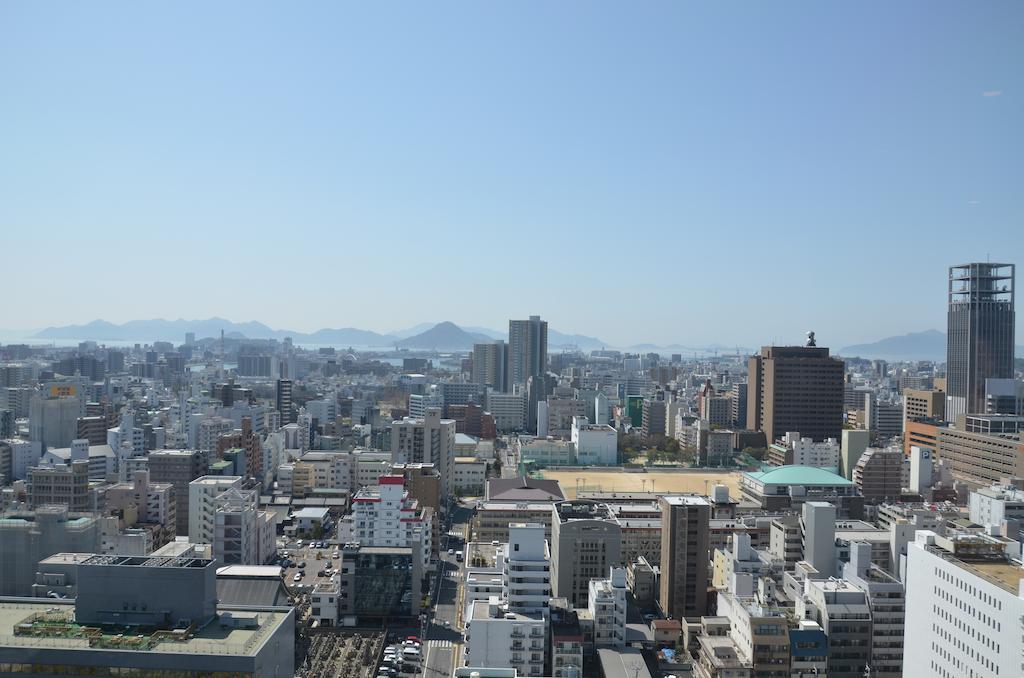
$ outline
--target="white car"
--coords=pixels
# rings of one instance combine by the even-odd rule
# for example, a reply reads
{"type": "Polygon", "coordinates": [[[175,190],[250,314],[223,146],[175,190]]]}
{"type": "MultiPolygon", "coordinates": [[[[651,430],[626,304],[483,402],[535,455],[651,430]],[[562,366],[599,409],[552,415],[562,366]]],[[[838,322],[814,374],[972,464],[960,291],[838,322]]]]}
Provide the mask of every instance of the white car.
{"type": "Polygon", "coordinates": [[[302,575],[300,571],[293,576],[293,581],[296,582],[300,582],[302,578],[302,575]]]}

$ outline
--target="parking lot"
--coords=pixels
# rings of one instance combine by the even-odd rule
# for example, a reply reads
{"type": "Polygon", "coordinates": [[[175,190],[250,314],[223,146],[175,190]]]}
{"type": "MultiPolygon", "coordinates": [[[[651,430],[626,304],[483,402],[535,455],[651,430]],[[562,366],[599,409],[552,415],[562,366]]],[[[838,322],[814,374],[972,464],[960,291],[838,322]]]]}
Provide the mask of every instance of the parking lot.
{"type": "Polygon", "coordinates": [[[329,581],[330,574],[323,572],[330,566],[331,571],[340,561],[340,556],[335,556],[339,545],[328,540],[287,540],[278,540],[279,564],[283,567],[285,580],[293,589],[306,590],[311,589],[316,583],[329,581]]]}

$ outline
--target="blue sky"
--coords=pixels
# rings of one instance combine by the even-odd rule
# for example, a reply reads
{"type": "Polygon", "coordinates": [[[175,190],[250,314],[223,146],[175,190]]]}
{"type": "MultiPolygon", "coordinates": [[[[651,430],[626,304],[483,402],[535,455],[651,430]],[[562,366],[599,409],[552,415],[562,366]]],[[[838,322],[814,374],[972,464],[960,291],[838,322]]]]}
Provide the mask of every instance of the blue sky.
{"type": "Polygon", "coordinates": [[[742,344],[795,341],[813,327],[824,345],[840,345],[944,325],[946,266],[989,256],[1024,264],[1024,39],[1024,2],[532,3],[53,3],[33,1],[0,3],[0,232],[8,287],[0,327],[19,328],[104,320],[221,316],[301,330],[350,325],[384,331],[442,319],[501,329],[508,318],[540,313],[558,330],[596,335],[611,343],[657,342],[742,344]]]}

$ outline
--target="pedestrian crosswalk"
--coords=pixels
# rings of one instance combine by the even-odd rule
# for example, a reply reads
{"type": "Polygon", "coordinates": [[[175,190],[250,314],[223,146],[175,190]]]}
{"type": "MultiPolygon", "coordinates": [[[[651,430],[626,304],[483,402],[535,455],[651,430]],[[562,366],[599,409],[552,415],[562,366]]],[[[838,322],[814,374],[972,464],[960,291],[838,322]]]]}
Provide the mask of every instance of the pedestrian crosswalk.
{"type": "Polygon", "coordinates": [[[443,649],[454,649],[455,645],[454,641],[444,640],[427,640],[426,644],[428,648],[443,649]]]}

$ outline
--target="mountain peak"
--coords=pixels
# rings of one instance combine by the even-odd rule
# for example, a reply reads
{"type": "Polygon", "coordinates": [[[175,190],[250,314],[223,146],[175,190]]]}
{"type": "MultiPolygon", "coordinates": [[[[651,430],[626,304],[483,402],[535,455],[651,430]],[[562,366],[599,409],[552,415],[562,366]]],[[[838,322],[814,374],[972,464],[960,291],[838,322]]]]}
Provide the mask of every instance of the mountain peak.
{"type": "Polygon", "coordinates": [[[401,348],[420,349],[441,349],[460,350],[471,349],[473,344],[493,341],[489,336],[468,332],[450,321],[442,321],[429,329],[400,341],[396,345],[401,348]]]}

